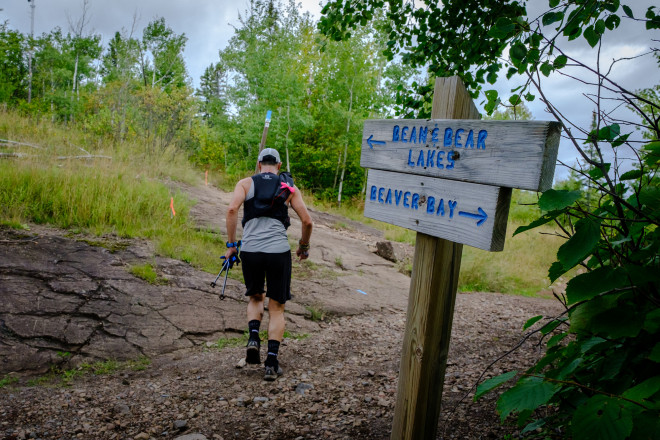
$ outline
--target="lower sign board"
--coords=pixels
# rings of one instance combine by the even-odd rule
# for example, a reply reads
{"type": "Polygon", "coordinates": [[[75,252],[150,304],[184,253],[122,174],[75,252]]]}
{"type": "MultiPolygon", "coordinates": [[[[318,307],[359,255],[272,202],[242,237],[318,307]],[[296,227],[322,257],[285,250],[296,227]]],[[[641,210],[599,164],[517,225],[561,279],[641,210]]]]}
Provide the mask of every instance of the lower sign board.
{"type": "Polygon", "coordinates": [[[511,196],[511,189],[416,175],[369,169],[364,214],[367,217],[459,243],[490,251],[501,251],[504,246],[508,214],[511,196]]]}

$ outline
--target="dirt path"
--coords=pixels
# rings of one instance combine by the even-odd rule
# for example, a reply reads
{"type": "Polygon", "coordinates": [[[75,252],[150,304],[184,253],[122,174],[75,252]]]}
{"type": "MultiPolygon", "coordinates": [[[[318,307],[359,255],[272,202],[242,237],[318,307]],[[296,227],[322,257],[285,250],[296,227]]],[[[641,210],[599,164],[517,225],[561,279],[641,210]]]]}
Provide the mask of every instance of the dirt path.
{"type": "MultiPolygon", "coordinates": [[[[408,293],[409,278],[397,271],[396,265],[372,253],[376,241],[383,240],[379,232],[352,221],[312,211],[315,224],[310,265],[298,265],[292,289],[294,296],[287,324],[294,334],[284,342],[279,354],[286,374],[274,382],[262,381],[262,368],[235,368],[245,349],[231,346],[219,350],[202,341],[217,337],[217,333],[198,334],[192,346],[172,353],[151,356],[151,364],[141,371],[125,369],[110,375],[84,375],[74,378],[69,386],[27,386],[26,379],[0,389],[0,438],[13,439],[33,438],[166,439],[374,439],[389,438],[396,394],[397,378],[408,293]],[[322,308],[333,317],[319,323],[304,318],[305,307],[322,308]]],[[[492,396],[473,404],[470,391],[485,367],[519,341],[522,324],[532,315],[555,315],[559,308],[553,301],[485,293],[461,293],[457,300],[438,438],[499,438],[516,432],[516,427],[499,427],[492,396]]],[[[201,227],[224,232],[224,214],[230,195],[209,187],[178,186],[199,202],[192,212],[201,227]]],[[[538,354],[529,341],[523,350],[516,351],[486,373],[491,376],[509,368],[524,369],[538,354]]],[[[232,283],[231,292],[238,306],[242,300],[240,286],[232,283]]],[[[300,228],[295,218],[290,232],[297,241],[300,228]]],[[[230,319],[240,321],[244,314],[238,307],[230,319]]],[[[169,261],[171,272],[184,269],[169,261]]],[[[411,249],[398,248],[399,253],[411,253],[411,249]]],[[[205,294],[202,286],[191,286],[205,294]]]]}

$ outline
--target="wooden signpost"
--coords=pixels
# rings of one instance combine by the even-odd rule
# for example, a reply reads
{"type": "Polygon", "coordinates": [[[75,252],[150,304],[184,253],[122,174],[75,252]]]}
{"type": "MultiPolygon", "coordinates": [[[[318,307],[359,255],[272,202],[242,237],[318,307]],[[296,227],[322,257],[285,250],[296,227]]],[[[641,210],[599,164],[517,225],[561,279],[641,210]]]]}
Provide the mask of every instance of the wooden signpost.
{"type": "Polygon", "coordinates": [[[364,216],[416,230],[417,234],[392,434],[391,439],[434,439],[437,431],[463,244],[493,251],[503,250],[512,187],[540,191],[551,187],[559,140],[559,126],[549,122],[478,122],[479,113],[459,77],[436,78],[431,120],[366,121],[364,126],[361,165],[369,168],[364,216]]]}

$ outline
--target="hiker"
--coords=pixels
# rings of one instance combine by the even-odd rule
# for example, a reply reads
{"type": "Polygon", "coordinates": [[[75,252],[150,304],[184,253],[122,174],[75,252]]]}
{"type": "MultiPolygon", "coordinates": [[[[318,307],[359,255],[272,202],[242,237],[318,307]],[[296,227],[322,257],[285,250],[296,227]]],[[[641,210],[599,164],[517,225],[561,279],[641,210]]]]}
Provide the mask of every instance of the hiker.
{"type": "Polygon", "coordinates": [[[249,339],[247,344],[246,363],[261,364],[259,330],[264,311],[265,295],[269,298],[268,306],[269,316],[267,356],[265,362],[265,380],[274,380],[283,373],[278,361],[278,354],[285,327],[284,311],[286,301],[291,299],[290,287],[291,281],[291,250],[286,231],[290,224],[288,205],[297,213],[302,223],[302,237],[295,253],[301,261],[308,258],[310,237],[312,232],[312,221],[299,189],[295,186],[289,173],[278,173],[282,164],[277,149],[264,148],[258,157],[258,174],[241,180],[236,185],[226,217],[226,226],[228,239],[226,256],[228,260],[238,253],[239,244],[236,239],[236,232],[239,208],[244,203],[243,233],[240,257],[246,288],[246,294],[249,298],[247,312],[249,339]]]}

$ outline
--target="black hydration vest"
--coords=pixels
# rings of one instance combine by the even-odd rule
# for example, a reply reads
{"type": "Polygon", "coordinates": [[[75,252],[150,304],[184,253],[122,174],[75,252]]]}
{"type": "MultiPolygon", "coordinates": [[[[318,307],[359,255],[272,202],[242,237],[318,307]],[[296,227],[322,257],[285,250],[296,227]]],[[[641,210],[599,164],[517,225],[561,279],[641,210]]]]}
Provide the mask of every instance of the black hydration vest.
{"type": "Polygon", "coordinates": [[[290,219],[286,202],[291,192],[287,187],[293,188],[294,183],[290,173],[283,172],[279,175],[272,173],[263,173],[252,176],[254,191],[254,196],[250,199],[245,201],[244,206],[244,216],[242,220],[243,228],[249,220],[260,217],[269,217],[279,220],[284,226],[286,230],[290,225],[290,219]],[[289,186],[283,186],[284,183],[289,186]]]}

